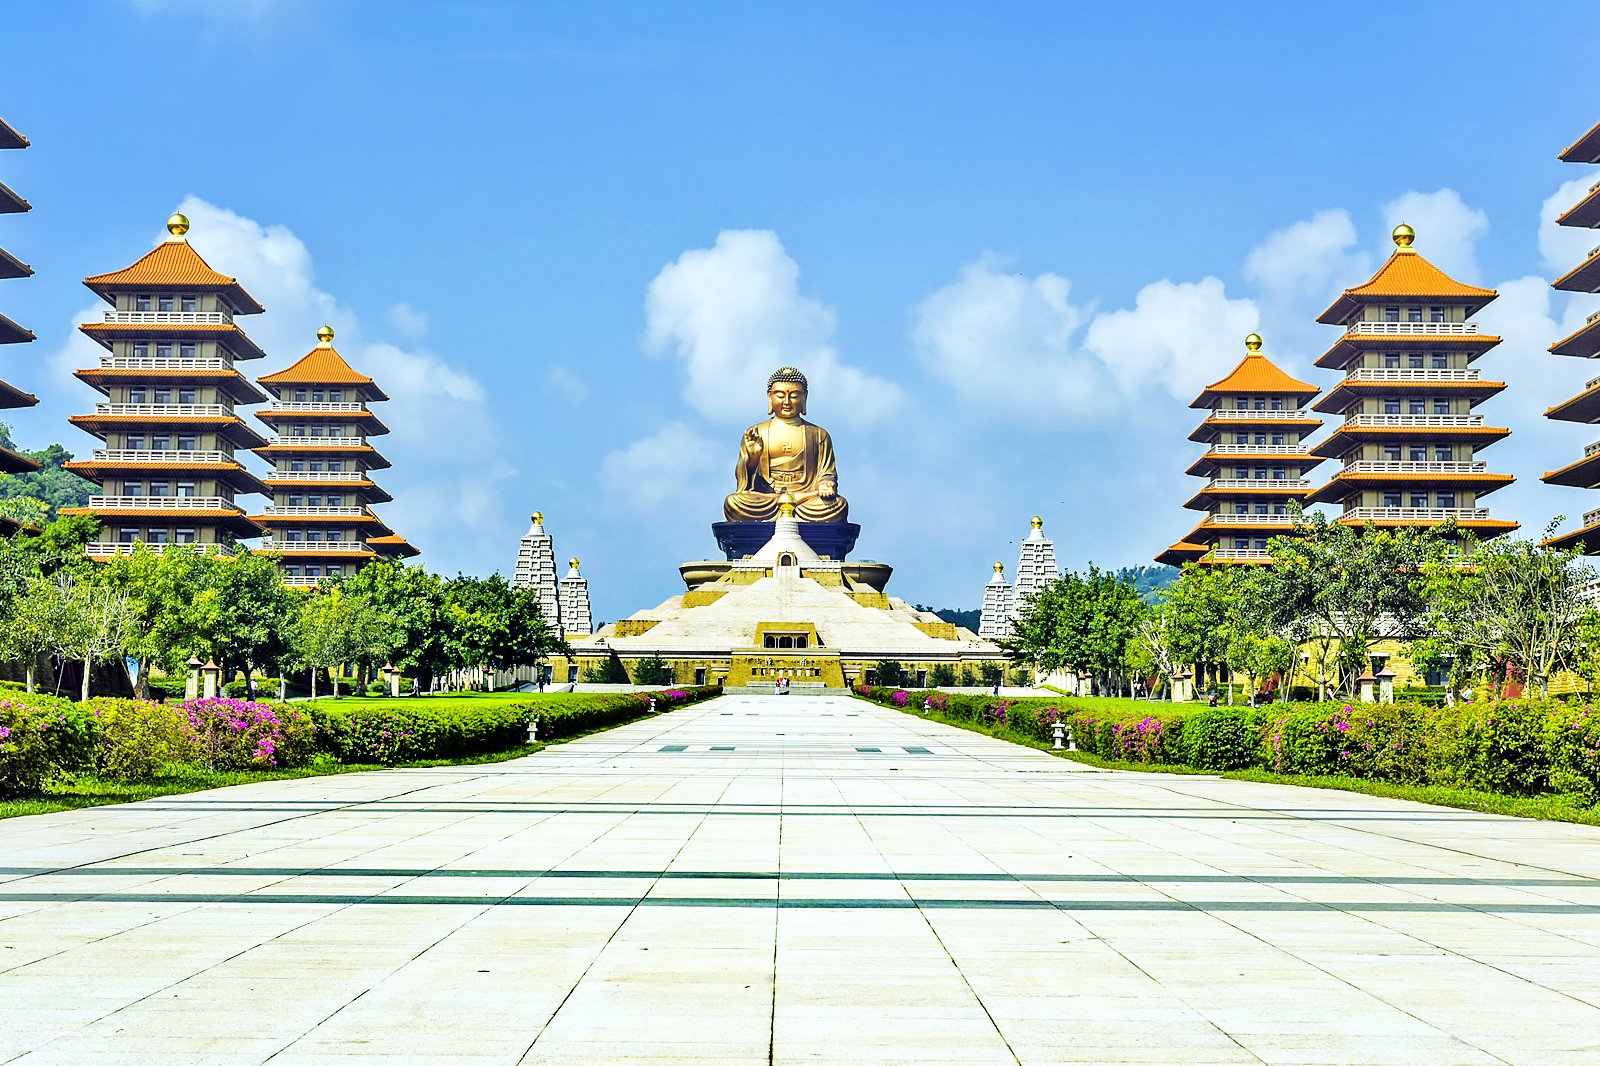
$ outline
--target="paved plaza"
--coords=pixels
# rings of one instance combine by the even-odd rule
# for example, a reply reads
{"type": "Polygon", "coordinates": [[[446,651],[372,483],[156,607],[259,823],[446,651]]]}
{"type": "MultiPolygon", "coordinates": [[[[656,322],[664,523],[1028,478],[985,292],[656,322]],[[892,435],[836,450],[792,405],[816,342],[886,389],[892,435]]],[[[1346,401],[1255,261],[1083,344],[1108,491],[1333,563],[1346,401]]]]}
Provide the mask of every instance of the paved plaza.
{"type": "Polygon", "coordinates": [[[1501,818],[1341,793],[1186,776],[1105,772],[842,697],[727,696],[502,764],[347,775],[258,784],[125,805],[0,822],[0,1062],[15,1063],[706,1063],[1600,1063],[1600,829],[1501,818]]]}

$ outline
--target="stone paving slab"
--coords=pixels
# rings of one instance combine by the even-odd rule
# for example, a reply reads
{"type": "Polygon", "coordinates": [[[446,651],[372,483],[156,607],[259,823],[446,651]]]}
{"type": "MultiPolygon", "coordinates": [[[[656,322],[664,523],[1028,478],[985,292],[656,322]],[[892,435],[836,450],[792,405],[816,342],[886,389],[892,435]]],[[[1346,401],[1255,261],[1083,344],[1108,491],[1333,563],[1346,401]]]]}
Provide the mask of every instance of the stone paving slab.
{"type": "Polygon", "coordinates": [[[728,696],[498,765],[395,771],[265,783],[0,823],[0,1063],[276,1064],[888,1063],[1545,1064],[1600,1062],[1600,832],[1355,795],[1192,776],[1105,772],[850,699],[728,696]]]}

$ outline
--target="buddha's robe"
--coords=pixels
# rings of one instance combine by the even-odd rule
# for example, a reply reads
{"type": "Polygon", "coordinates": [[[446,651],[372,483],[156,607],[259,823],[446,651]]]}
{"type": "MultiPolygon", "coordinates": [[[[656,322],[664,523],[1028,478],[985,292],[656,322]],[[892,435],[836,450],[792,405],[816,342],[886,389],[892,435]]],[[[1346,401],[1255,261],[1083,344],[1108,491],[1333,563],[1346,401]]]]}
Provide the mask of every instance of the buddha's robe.
{"type": "Polygon", "coordinates": [[[763,445],[759,459],[751,470],[750,446],[743,436],[736,471],[736,491],[725,499],[724,513],[727,521],[772,521],[777,517],[780,497],[787,492],[796,498],[796,518],[808,522],[846,522],[849,504],[836,494],[829,500],[819,496],[824,482],[837,486],[834,450],[827,430],[798,418],[791,424],[775,417],[747,430],[759,435],[763,445]]]}

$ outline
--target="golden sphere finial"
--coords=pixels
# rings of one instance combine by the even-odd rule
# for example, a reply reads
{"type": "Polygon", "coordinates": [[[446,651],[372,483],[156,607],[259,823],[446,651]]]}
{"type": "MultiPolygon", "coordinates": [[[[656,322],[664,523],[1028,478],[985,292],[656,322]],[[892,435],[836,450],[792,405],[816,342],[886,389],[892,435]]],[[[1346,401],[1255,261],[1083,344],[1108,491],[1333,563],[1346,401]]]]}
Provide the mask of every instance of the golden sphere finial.
{"type": "Polygon", "coordinates": [[[317,329],[316,335],[321,345],[327,346],[331,346],[331,342],[335,335],[335,331],[331,326],[324,324],[317,329]]]}
{"type": "Polygon", "coordinates": [[[1041,516],[1036,515],[1031,518],[1031,527],[1036,530],[1041,530],[1043,525],[1043,520],[1041,516]]]}
{"type": "Polygon", "coordinates": [[[993,565],[993,569],[996,575],[998,576],[1003,574],[1004,566],[1003,562],[997,560],[993,565]]]}
{"type": "Polygon", "coordinates": [[[793,494],[786,492],[780,497],[779,506],[779,516],[782,518],[793,518],[796,513],[797,502],[793,494]]]}
{"type": "Polygon", "coordinates": [[[1245,346],[1250,353],[1259,353],[1263,344],[1263,340],[1259,334],[1252,332],[1245,339],[1245,346]]]}
{"type": "Polygon", "coordinates": [[[188,231],[190,227],[190,220],[181,213],[172,213],[165,224],[169,233],[175,237],[182,238],[188,231]]]}
{"type": "Polygon", "coordinates": [[[1409,249],[1415,240],[1415,230],[1407,224],[1401,223],[1392,230],[1392,237],[1396,246],[1403,250],[1409,249]]]}
{"type": "Polygon", "coordinates": [[[569,558],[569,567],[574,570],[577,570],[580,564],[580,559],[575,556],[569,558]]]}
{"type": "Polygon", "coordinates": [[[544,516],[541,511],[534,511],[531,516],[531,521],[535,524],[543,525],[542,524],[544,516]]]}

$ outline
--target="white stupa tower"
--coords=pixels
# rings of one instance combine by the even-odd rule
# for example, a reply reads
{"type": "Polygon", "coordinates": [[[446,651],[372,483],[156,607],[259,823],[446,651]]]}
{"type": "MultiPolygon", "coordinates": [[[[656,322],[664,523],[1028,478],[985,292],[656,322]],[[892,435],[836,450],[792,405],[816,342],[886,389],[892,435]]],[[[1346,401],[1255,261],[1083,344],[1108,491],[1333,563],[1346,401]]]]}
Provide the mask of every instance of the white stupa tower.
{"type": "Polygon", "coordinates": [[[1005,580],[1002,562],[996,561],[993,576],[985,587],[978,632],[980,639],[994,641],[1007,639],[1012,635],[1013,605],[1013,589],[1011,583],[1005,580]]]}
{"type": "Polygon", "coordinates": [[[1031,531],[1022,543],[1016,570],[1016,579],[1012,597],[1011,618],[1016,619],[1026,605],[1030,596],[1045,586],[1059,579],[1060,575],[1056,562],[1053,542],[1042,533],[1043,519],[1035,514],[1031,520],[1031,531]]]}
{"type": "MultiPolygon", "coordinates": [[[[551,629],[560,634],[568,630],[563,624],[554,550],[553,539],[544,529],[542,512],[533,512],[530,529],[520,540],[512,584],[516,587],[537,589],[540,609],[551,629]]],[[[585,627],[582,632],[588,633],[587,590],[585,585],[585,627]]]]}
{"type": "Polygon", "coordinates": [[[582,576],[579,570],[580,559],[574,557],[569,560],[569,571],[559,584],[559,606],[560,634],[563,639],[574,636],[587,636],[593,632],[593,623],[587,579],[582,576]]]}

